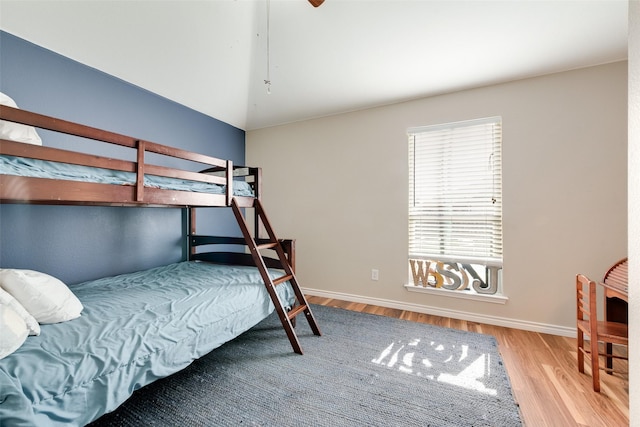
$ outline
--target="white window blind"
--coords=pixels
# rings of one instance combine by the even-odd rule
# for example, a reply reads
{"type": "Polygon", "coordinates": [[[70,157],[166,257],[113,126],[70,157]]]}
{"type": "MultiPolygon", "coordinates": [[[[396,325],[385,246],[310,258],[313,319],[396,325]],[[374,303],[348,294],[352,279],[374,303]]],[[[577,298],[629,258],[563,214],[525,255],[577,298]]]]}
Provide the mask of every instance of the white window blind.
{"type": "Polygon", "coordinates": [[[487,266],[502,267],[502,194],[501,117],[482,119],[409,129],[409,258],[481,264],[487,266]]]}

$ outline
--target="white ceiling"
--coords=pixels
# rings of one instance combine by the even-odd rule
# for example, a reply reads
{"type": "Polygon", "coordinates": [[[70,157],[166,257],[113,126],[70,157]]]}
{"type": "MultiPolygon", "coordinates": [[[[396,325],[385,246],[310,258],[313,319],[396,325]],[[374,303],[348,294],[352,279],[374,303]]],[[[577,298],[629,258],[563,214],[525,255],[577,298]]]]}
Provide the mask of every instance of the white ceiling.
{"type": "Polygon", "coordinates": [[[434,95],[453,91],[627,59],[628,0],[495,0],[327,0],[317,9],[304,0],[148,0],[126,1],[104,0],[64,1],[0,0],[0,28],[18,36],[240,128],[248,130],[434,95]],[[267,94],[265,79],[271,79],[271,94],[267,94]]]}

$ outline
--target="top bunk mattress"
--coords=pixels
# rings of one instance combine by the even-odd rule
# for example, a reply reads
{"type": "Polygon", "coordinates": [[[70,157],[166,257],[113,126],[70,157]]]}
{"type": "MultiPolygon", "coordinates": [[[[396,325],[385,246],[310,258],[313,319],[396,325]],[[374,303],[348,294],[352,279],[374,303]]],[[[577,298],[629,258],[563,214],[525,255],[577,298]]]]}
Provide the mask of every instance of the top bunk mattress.
{"type": "MultiPolygon", "coordinates": [[[[0,361],[0,419],[3,425],[19,426],[84,425],[115,409],[137,389],[156,380],[181,370],[193,361],[249,329],[275,310],[256,267],[218,265],[200,262],[181,262],[144,271],[69,286],[84,306],[81,317],[64,323],[42,325],[40,336],[30,336],[18,350],[0,361]]],[[[289,284],[284,283],[276,288],[284,307],[293,303],[295,296],[289,284]]],[[[275,270],[271,274],[275,278],[283,273],[275,270]]]]}
{"type": "MultiPolygon", "coordinates": [[[[86,182],[117,185],[136,185],[136,173],[93,167],[28,158],[5,155],[0,155],[0,174],[17,176],[54,179],[86,182]]],[[[148,187],[169,190],[174,190],[216,194],[225,194],[226,189],[224,185],[158,176],[146,174],[144,180],[144,185],[148,187]]],[[[234,196],[243,196],[254,197],[254,191],[248,182],[240,180],[234,180],[233,185],[234,196]]]]}

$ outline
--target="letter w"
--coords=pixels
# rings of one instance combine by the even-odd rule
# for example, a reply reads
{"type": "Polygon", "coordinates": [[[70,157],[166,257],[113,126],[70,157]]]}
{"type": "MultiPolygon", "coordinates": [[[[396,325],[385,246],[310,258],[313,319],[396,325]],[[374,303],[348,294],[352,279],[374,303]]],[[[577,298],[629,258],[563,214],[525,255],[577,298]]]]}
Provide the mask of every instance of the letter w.
{"type": "Polygon", "coordinates": [[[409,261],[411,268],[414,284],[414,285],[419,286],[428,287],[428,277],[429,273],[430,261],[410,259],[409,261]]]}

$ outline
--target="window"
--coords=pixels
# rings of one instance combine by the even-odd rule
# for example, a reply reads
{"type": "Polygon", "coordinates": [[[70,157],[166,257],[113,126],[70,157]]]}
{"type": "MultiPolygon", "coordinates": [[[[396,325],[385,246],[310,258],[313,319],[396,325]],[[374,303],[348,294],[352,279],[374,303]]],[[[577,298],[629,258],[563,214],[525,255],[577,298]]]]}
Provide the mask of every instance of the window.
{"type": "Polygon", "coordinates": [[[409,246],[408,251],[411,286],[440,288],[470,293],[491,294],[501,294],[500,276],[502,265],[502,212],[501,117],[482,119],[408,129],[409,157],[409,246]]]}

